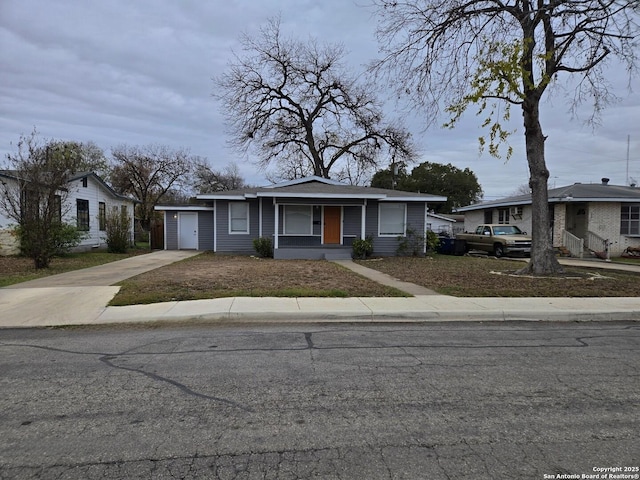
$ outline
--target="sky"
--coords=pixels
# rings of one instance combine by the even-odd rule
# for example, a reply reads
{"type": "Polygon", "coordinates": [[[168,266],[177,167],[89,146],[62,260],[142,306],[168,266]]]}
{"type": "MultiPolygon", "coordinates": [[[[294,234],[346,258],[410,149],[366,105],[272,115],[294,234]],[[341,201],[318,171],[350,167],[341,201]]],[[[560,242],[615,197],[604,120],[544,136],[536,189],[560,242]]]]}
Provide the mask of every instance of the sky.
{"type": "MultiPolygon", "coordinates": [[[[74,0],[0,0],[0,156],[15,152],[15,145],[21,134],[29,134],[35,127],[42,138],[95,142],[108,155],[112,146],[157,144],[189,149],[192,154],[207,158],[213,169],[221,170],[234,161],[246,182],[255,185],[267,185],[266,175],[254,166],[252,157],[230,150],[220,107],[212,95],[214,87],[212,78],[226,71],[234,51],[240,52],[239,35],[254,34],[270,19],[280,14],[283,33],[302,40],[314,38],[331,43],[342,43],[348,52],[346,62],[354,72],[364,71],[365,65],[379,54],[375,34],[377,19],[366,6],[368,0],[120,0],[98,1],[74,0]]],[[[630,177],[640,182],[640,79],[636,77],[630,84],[622,68],[611,66],[609,78],[612,90],[621,100],[605,109],[597,129],[584,124],[590,109],[581,109],[577,118],[572,117],[562,91],[542,103],[541,123],[546,136],[546,159],[550,174],[550,188],[577,183],[599,183],[603,177],[611,178],[610,184],[625,185],[630,177]]],[[[473,106],[454,130],[438,128],[446,119],[425,131],[425,118],[419,115],[403,117],[420,152],[417,163],[427,161],[469,168],[476,174],[487,201],[510,195],[529,181],[520,114],[514,109],[511,144],[515,151],[509,162],[479,153],[480,119],[473,115],[473,106]]],[[[391,101],[384,106],[389,119],[402,115],[391,101]]]]}

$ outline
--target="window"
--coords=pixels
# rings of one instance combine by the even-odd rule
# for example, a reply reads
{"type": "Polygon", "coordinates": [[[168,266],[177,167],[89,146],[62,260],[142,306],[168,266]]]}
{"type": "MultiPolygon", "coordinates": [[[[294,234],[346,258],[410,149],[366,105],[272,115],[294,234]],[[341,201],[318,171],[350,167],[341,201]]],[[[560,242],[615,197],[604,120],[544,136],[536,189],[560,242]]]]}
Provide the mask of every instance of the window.
{"type": "Polygon", "coordinates": [[[621,222],[620,233],[624,235],[640,235],[640,205],[623,205],[621,208],[621,222]]]}
{"type": "Polygon", "coordinates": [[[249,234],[249,204],[244,202],[229,202],[229,234],[249,234]]]}
{"type": "Polygon", "coordinates": [[[312,235],[312,207],[303,205],[286,205],[284,208],[284,234],[297,235],[312,235]]]}
{"type": "Polygon", "coordinates": [[[90,227],[89,206],[89,201],[85,200],[77,199],[77,226],[78,230],[85,231],[89,231],[90,227]]]}
{"type": "Polygon", "coordinates": [[[101,231],[105,231],[106,229],[106,206],[104,202],[99,202],[99,215],[98,213],[99,229],[101,231]]]}
{"type": "Polygon", "coordinates": [[[400,203],[379,203],[379,236],[392,236],[405,235],[406,217],[406,204],[400,203]]]}
{"type": "Polygon", "coordinates": [[[83,188],[87,188],[88,184],[88,182],[87,177],[83,177],[82,180],[82,186],[83,188]]]}
{"type": "Polygon", "coordinates": [[[62,205],[61,196],[59,195],[55,195],[53,199],[53,206],[52,206],[54,213],[55,220],[58,222],[62,222],[62,205]]]}
{"type": "Polygon", "coordinates": [[[125,218],[129,215],[128,214],[127,205],[121,205],[121,212],[120,212],[122,217],[125,218]]]}
{"type": "Polygon", "coordinates": [[[498,209],[498,223],[501,224],[509,224],[510,222],[510,211],[507,207],[502,209],[498,209]]]}
{"type": "Polygon", "coordinates": [[[491,209],[489,209],[484,211],[484,222],[482,223],[488,224],[492,224],[493,222],[493,210],[491,209]]]}

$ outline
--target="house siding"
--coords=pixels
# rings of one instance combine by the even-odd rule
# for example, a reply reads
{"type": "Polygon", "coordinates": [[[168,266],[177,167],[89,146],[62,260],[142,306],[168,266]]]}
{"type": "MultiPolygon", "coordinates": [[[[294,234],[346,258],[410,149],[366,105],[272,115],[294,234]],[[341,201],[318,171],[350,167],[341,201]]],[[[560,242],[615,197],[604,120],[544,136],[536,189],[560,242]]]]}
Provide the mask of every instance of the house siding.
{"type": "Polygon", "coordinates": [[[198,250],[214,250],[214,216],[212,211],[200,211],[198,214],[198,250]]]}
{"type": "Polygon", "coordinates": [[[255,253],[253,246],[253,239],[259,237],[259,204],[258,200],[249,200],[249,234],[229,234],[229,205],[230,201],[224,200],[219,200],[216,202],[217,212],[217,244],[216,251],[221,253],[238,254],[251,254],[255,253]]]}
{"type": "Polygon", "coordinates": [[[170,250],[178,250],[178,226],[177,213],[174,218],[174,212],[165,212],[165,217],[164,221],[165,229],[165,249],[170,250]]]}
{"type": "MultiPolygon", "coordinates": [[[[374,247],[373,256],[396,256],[399,243],[396,236],[382,237],[378,236],[378,207],[380,202],[374,201],[370,201],[367,207],[366,218],[366,235],[370,235],[374,238],[373,245],[374,247]]],[[[425,222],[425,212],[426,204],[417,202],[407,202],[407,224],[406,228],[414,231],[416,235],[423,235],[426,233],[425,222]]],[[[401,204],[406,202],[397,202],[401,204]]]]}

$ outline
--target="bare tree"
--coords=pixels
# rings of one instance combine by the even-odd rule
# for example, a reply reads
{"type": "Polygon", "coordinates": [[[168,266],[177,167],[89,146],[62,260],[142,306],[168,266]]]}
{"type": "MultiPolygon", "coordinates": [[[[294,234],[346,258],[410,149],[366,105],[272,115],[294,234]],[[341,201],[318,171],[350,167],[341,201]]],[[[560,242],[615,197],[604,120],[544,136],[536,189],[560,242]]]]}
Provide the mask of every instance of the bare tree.
{"type": "Polygon", "coordinates": [[[15,224],[22,253],[33,259],[35,268],[40,269],[48,267],[53,256],[63,253],[80,243],[82,235],[75,226],[63,223],[63,218],[69,213],[71,206],[67,201],[69,193],[69,181],[75,174],[84,170],[87,165],[86,159],[83,155],[81,145],[75,142],[65,142],[53,140],[40,141],[35,130],[29,136],[22,135],[17,144],[17,154],[8,154],[4,163],[6,168],[0,178],[0,210],[15,224]]]}
{"type": "Polygon", "coordinates": [[[110,177],[113,188],[120,193],[132,195],[141,202],[137,207],[137,216],[143,229],[148,231],[154,214],[154,207],[169,192],[189,188],[190,175],[199,159],[189,154],[188,150],[182,149],[173,149],[167,146],[155,145],[141,146],[130,146],[122,145],[112,149],[112,165],[110,177]]]}
{"type": "Polygon", "coordinates": [[[245,182],[240,173],[237,163],[231,163],[225,167],[222,171],[218,171],[211,168],[207,162],[202,161],[197,164],[193,175],[194,179],[194,188],[197,193],[211,193],[221,191],[232,190],[242,188],[246,186],[245,182]]]}
{"type": "Polygon", "coordinates": [[[387,74],[399,91],[409,94],[416,108],[425,109],[433,119],[445,103],[453,125],[471,103],[477,103],[486,115],[484,126],[489,127],[489,152],[499,157],[499,146],[507,139],[509,132],[504,129],[512,105],[520,107],[524,121],[524,131],[533,207],[532,229],[533,243],[531,261],[524,271],[536,274],[548,274],[561,271],[552,249],[547,188],[548,172],[544,152],[545,138],[540,122],[540,101],[561,73],[573,74],[578,81],[572,102],[574,106],[592,98],[595,117],[611,98],[605,78],[607,59],[617,57],[625,63],[630,73],[635,72],[637,46],[633,43],[638,31],[638,1],[602,0],[373,0],[382,21],[377,32],[383,59],[374,66],[378,73],[387,74]]]}
{"type": "Polygon", "coordinates": [[[413,155],[409,133],[398,124],[385,123],[380,105],[372,93],[370,85],[366,85],[347,73],[342,63],[346,50],[340,45],[319,45],[316,41],[302,42],[284,38],[281,32],[279,19],[272,19],[255,39],[246,35],[241,38],[244,56],[237,55],[226,73],[214,79],[217,88],[213,96],[222,103],[232,138],[231,144],[244,153],[251,148],[257,153],[259,166],[264,169],[275,163],[279,168],[280,176],[288,178],[311,174],[327,178],[353,178],[354,164],[360,168],[377,165],[380,157],[386,153],[409,158],[413,155]]]}

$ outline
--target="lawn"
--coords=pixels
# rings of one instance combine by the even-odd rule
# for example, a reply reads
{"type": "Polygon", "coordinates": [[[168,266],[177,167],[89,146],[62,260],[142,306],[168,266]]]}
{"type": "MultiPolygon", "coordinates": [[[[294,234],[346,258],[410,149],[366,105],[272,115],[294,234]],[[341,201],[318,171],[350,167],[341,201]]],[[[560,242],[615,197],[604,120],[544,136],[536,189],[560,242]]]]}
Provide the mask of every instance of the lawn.
{"type": "MultiPolygon", "coordinates": [[[[217,255],[208,252],[146,273],[122,282],[120,291],[110,305],[119,305],[238,296],[316,297],[405,296],[403,292],[376,283],[334,263],[321,261],[259,259],[254,257],[217,255]]],[[[362,265],[385,272],[398,279],[418,284],[442,294],[457,296],[528,297],[544,297],[640,296],[640,274],[592,268],[568,269],[566,274],[552,278],[536,278],[511,275],[524,264],[520,261],[487,257],[434,255],[426,258],[396,257],[358,261],[362,265]]],[[[42,276],[105,263],[126,257],[102,252],[89,252],[54,259],[50,269],[36,273],[29,259],[0,257],[0,286],[28,280],[42,276]]],[[[148,250],[133,250],[131,254],[144,253],[148,250]]]]}
{"type": "Polygon", "coordinates": [[[126,254],[115,254],[104,251],[94,251],[82,253],[73,253],[58,257],[54,257],[51,262],[50,268],[37,270],[34,267],[33,260],[29,258],[10,256],[8,257],[0,256],[0,287],[6,286],[47,276],[99,265],[119,260],[135,255],[149,253],[149,249],[140,249],[136,248],[131,250],[126,254]]]}
{"type": "Polygon", "coordinates": [[[463,297],[585,297],[640,296],[640,274],[593,268],[565,268],[566,274],[553,277],[526,277],[513,275],[515,271],[523,267],[522,261],[482,256],[457,256],[435,255],[431,257],[420,258],[410,257],[395,257],[358,261],[362,265],[381,271],[399,279],[418,284],[442,294],[463,297]]]}
{"type": "Polygon", "coordinates": [[[402,292],[376,283],[336,264],[327,261],[262,259],[248,256],[238,256],[216,255],[208,252],[137,276],[119,283],[123,287],[109,305],[123,305],[241,296],[310,297],[407,296],[402,292]]]}

